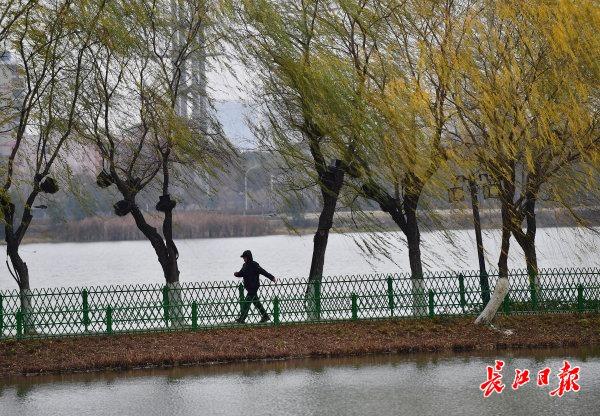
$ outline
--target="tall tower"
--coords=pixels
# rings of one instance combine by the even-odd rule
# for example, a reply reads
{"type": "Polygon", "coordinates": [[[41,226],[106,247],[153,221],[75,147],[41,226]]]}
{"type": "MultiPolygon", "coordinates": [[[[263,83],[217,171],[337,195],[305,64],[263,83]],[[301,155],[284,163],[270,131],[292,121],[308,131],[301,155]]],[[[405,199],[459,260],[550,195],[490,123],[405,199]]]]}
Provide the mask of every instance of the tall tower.
{"type": "MultiPolygon", "coordinates": [[[[189,58],[182,64],[180,84],[175,104],[175,110],[178,115],[189,120],[194,129],[198,130],[202,133],[208,132],[209,125],[208,120],[208,113],[209,109],[207,93],[206,68],[207,53],[204,27],[200,25],[196,41],[192,43],[189,58]]],[[[190,16],[190,5],[187,1],[179,0],[170,0],[174,31],[172,41],[173,54],[179,53],[191,29],[186,23],[192,20],[190,16]]],[[[200,188],[205,190],[207,201],[204,207],[210,207],[212,202],[210,180],[208,173],[203,174],[192,169],[189,173],[192,179],[200,188]]]]}
{"type": "Polygon", "coordinates": [[[0,54],[0,159],[5,160],[10,154],[15,142],[16,129],[18,125],[18,101],[22,94],[23,90],[22,81],[18,74],[18,64],[16,60],[9,51],[1,51],[0,54]]]}
{"type": "MultiPolygon", "coordinates": [[[[197,42],[192,45],[192,52],[189,58],[183,63],[179,90],[175,108],[178,115],[189,118],[203,130],[207,127],[206,118],[208,107],[206,84],[206,59],[207,57],[205,45],[204,28],[201,27],[197,36],[197,42]]],[[[186,6],[186,2],[182,2],[177,0],[171,0],[171,12],[175,26],[174,31],[173,48],[173,52],[179,51],[185,40],[189,27],[185,27],[185,22],[190,22],[189,12],[186,6]]]]}

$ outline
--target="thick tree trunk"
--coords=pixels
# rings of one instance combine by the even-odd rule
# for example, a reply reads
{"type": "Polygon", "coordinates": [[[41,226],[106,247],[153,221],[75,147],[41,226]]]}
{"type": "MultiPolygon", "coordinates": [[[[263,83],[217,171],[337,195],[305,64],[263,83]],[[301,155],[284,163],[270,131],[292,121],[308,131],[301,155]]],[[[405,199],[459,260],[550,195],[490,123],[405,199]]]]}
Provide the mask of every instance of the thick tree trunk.
{"type": "Polygon", "coordinates": [[[170,323],[175,326],[181,326],[185,325],[179,280],[178,257],[177,249],[172,237],[172,210],[167,210],[163,224],[163,231],[165,238],[163,239],[158,230],[147,223],[142,213],[132,199],[132,206],[131,213],[135,221],[138,228],[150,242],[154,249],[162,269],[168,291],[168,297],[169,305],[168,310],[170,323]]]}
{"type": "Polygon", "coordinates": [[[424,316],[428,314],[427,299],[427,295],[423,278],[423,272],[420,245],[420,234],[417,217],[417,212],[418,195],[406,195],[404,205],[406,224],[404,231],[407,241],[409,259],[409,263],[411,271],[411,280],[413,304],[413,314],[416,316],[424,316]]]}
{"type": "Polygon", "coordinates": [[[538,265],[535,241],[537,229],[537,225],[535,212],[536,198],[534,191],[528,191],[525,196],[525,204],[524,208],[526,224],[526,232],[521,234],[517,240],[524,253],[532,298],[535,295],[538,301],[542,299],[542,288],[538,274],[538,265]]]}
{"type": "Polygon", "coordinates": [[[527,239],[521,248],[523,249],[526,261],[526,265],[529,276],[537,276],[538,270],[537,255],[536,253],[535,240],[531,239],[527,239]]]}
{"type": "Polygon", "coordinates": [[[19,286],[20,296],[21,311],[23,319],[23,329],[25,334],[33,334],[37,333],[35,326],[35,317],[30,286],[29,272],[27,265],[20,256],[19,251],[20,245],[25,234],[33,218],[31,210],[35,200],[39,192],[39,179],[36,179],[33,188],[24,205],[23,211],[20,224],[16,230],[14,226],[15,206],[6,195],[8,189],[5,185],[4,191],[4,195],[0,200],[0,206],[4,221],[4,230],[7,255],[13,268],[9,271],[19,286]]]}
{"type": "Polygon", "coordinates": [[[179,282],[179,277],[180,273],[178,267],[178,251],[173,239],[173,231],[172,233],[173,225],[173,217],[172,210],[170,209],[165,212],[165,216],[163,222],[163,234],[165,239],[166,253],[166,258],[163,260],[166,267],[164,267],[165,277],[167,283],[174,283],[179,282]]]}
{"type": "Polygon", "coordinates": [[[508,269],[508,257],[510,246],[510,239],[511,235],[510,226],[510,217],[505,203],[502,207],[502,224],[503,222],[501,250],[498,263],[499,277],[489,302],[479,316],[475,319],[475,324],[490,324],[501,305],[509,290],[508,269]]]}
{"type": "Polygon", "coordinates": [[[330,177],[322,187],[323,203],[322,210],[319,217],[318,228],[313,239],[313,251],[309,275],[309,281],[320,280],[322,277],[324,265],[325,255],[329,234],[333,224],[333,220],[339,195],[343,182],[344,174],[342,170],[338,168],[332,168],[328,173],[330,177]]]}
{"type": "Polygon", "coordinates": [[[23,330],[25,334],[36,334],[37,332],[35,326],[35,316],[32,301],[32,294],[30,288],[30,284],[28,268],[27,264],[22,259],[19,253],[19,243],[12,241],[9,244],[7,241],[7,253],[10,260],[15,279],[19,286],[21,311],[23,319],[23,330]]]}
{"type": "Polygon", "coordinates": [[[178,251],[173,240],[172,225],[172,209],[165,210],[165,216],[163,222],[163,233],[165,240],[166,252],[166,256],[160,264],[164,264],[163,270],[167,286],[169,290],[169,313],[172,326],[181,327],[186,325],[183,301],[181,294],[181,286],[179,280],[180,273],[178,267],[178,251]]]}
{"type": "Polygon", "coordinates": [[[475,324],[490,324],[501,305],[509,290],[509,282],[507,277],[500,276],[497,282],[489,302],[479,316],[475,319],[475,324]]]}
{"type": "Polygon", "coordinates": [[[180,282],[167,282],[166,285],[168,289],[168,297],[169,305],[168,309],[169,315],[169,319],[172,327],[183,327],[187,325],[184,312],[185,308],[183,304],[182,294],[182,290],[180,282]]]}
{"type": "Polygon", "coordinates": [[[411,271],[412,300],[413,314],[416,316],[422,316],[427,314],[427,296],[424,283],[420,246],[420,235],[417,216],[417,208],[422,186],[418,181],[412,180],[412,185],[406,192],[403,201],[400,203],[398,195],[394,198],[384,189],[372,180],[362,185],[362,190],[367,197],[378,203],[383,212],[387,212],[405,235],[409,254],[409,263],[411,271]]]}
{"type": "Polygon", "coordinates": [[[321,189],[323,200],[323,204],[321,213],[319,217],[318,228],[313,239],[313,250],[311,264],[309,274],[309,282],[306,293],[306,306],[308,318],[314,320],[320,320],[319,295],[318,290],[322,277],[329,234],[333,224],[333,220],[340,191],[343,185],[344,177],[344,172],[340,167],[330,166],[326,172],[322,175],[321,182],[321,189]]]}
{"type": "Polygon", "coordinates": [[[538,269],[537,256],[535,242],[535,234],[530,238],[529,236],[519,243],[523,250],[526,262],[526,265],[529,282],[531,301],[536,304],[543,299],[543,290],[538,273],[538,269]]]}

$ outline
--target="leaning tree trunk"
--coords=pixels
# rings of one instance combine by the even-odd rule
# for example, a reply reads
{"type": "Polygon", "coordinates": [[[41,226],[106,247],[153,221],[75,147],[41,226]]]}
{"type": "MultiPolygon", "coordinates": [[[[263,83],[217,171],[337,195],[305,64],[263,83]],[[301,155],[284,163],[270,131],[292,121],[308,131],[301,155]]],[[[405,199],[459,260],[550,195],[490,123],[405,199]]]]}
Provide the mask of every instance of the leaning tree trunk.
{"type": "Polygon", "coordinates": [[[387,212],[406,237],[409,256],[409,263],[411,271],[411,286],[413,314],[416,316],[423,316],[427,314],[427,299],[426,290],[424,282],[420,246],[420,234],[418,226],[417,211],[417,207],[422,186],[413,186],[414,191],[406,193],[402,202],[399,202],[397,198],[392,197],[387,191],[373,181],[370,181],[362,185],[362,190],[367,197],[377,202],[383,212],[387,212]]]}
{"type": "Polygon", "coordinates": [[[158,230],[147,223],[142,212],[136,204],[133,198],[130,198],[131,213],[135,221],[138,228],[150,242],[155,251],[159,262],[161,266],[166,283],[167,297],[162,302],[168,302],[164,309],[168,315],[166,321],[175,326],[185,326],[181,293],[181,287],[179,282],[178,253],[172,237],[172,210],[167,210],[163,222],[163,231],[165,238],[163,239],[158,230]]]}
{"type": "Polygon", "coordinates": [[[501,250],[498,263],[499,277],[492,294],[490,300],[475,321],[475,324],[490,324],[508,293],[509,289],[508,270],[508,257],[510,246],[510,239],[511,235],[510,226],[510,220],[507,207],[503,203],[502,210],[502,237],[501,250]]]}
{"type": "Polygon", "coordinates": [[[333,220],[340,191],[343,185],[344,177],[344,172],[340,167],[330,166],[321,179],[321,189],[323,200],[323,204],[321,213],[319,217],[318,228],[313,239],[313,250],[308,284],[306,292],[306,309],[309,320],[320,320],[320,284],[322,279],[326,250],[329,234],[333,224],[333,220]]]}
{"type": "Polygon", "coordinates": [[[426,289],[424,284],[422,263],[420,247],[420,234],[416,212],[418,197],[414,196],[406,196],[404,207],[405,207],[406,219],[405,235],[407,240],[409,259],[409,263],[411,271],[411,286],[413,309],[414,316],[424,316],[428,314],[426,289]]]}
{"type": "Polygon", "coordinates": [[[19,244],[13,241],[7,242],[7,253],[10,260],[15,279],[19,285],[20,299],[20,310],[23,321],[23,330],[24,334],[36,334],[37,332],[35,326],[35,315],[33,307],[32,296],[30,287],[28,267],[19,254],[19,244]]]}
{"type": "Polygon", "coordinates": [[[7,255],[10,261],[12,267],[9,271],[19,286],[20,296],[20,310],[23,321],[23,330],[25,334],[36,334],[35,321],[35,317],[30,286],[28,267],[19,254],[19,250],[22,239],[30,224],[33,218],[31,211],[32,206],[38,193],[38,188],[37,181],[33,190],[27,198],[19,227],[15,232],[14,223],[15,206],[5,197],[0,200],[0,205],[4,219],[4,227],[7,255]]]}
{"type": "Polygon", "coordinates": [[[489,281],[485,262],[483,242],[482,237],[481,222],[479,210],[479,205],[477,185],[474,179],[469,179],[469,188],[471,200],[474,228],[476,239],[479,269],[481,296],[483,306],[486,306],[490,299],[489,281]]]}

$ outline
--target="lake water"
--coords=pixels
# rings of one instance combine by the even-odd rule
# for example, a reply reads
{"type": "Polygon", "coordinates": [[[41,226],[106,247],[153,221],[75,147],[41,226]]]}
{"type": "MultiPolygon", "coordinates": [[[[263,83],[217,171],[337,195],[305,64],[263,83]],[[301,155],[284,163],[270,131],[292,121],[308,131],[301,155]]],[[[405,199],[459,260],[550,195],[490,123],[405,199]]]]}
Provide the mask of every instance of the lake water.
{"type": "MultiPolygon", "coordinates": [[[[150,243],[146,241],[40,244],[23,245],[21,252],[30,269],[32,287],[82,286],[139,283],[155,283],[163,281],[159,265],[150,243]]],[[[181,281],[233,280],[233,272],[240,269],[242,250],[251,249],[256,260],[266,269],[280,278],[303,277],[308,274],[312,252],[312,236],[276,236],[240,238],[183,240],[177,242],[180,254],[181,281]]],[[[407,252],[399,232],[381,233],[381,239],[397,247],[391,254],[391,259],[366,257],[355,243],[355,239],[361,239],[366,234],[330,235],[324,274],[332,275],[405,272],[409,271],[407,252]]],[[[539,267],[584,267],[599,266],[600,228],[593,231],[575,228],[550,228],[538,230],[539,267]]],[[[422,251],[426,270],[478,269],[474,233],[468,229],[443,234],[438,232],[424,233],[422,251]]],[[[484,245],[488,253],[488,267],[493,268],[497,261],[500,239],[500,232],[492,230],[484,233],[484,245]]],[[[510,267],[524,267],[523,255],[517,244],[512,239],[510,267]]],[[[0,268],[0,289],[12,289],[17,286],[3,264],[0,268]]]]}
{"type": "Polygon", "coordinates": [[[159,416],[220,415],[378,415],[575,415],[588,416],[597,415],[600,401],[600,350],[553,350],[533,352],[504,352],[492,355],[469,356],[453,355],[370,356],[339,359],[311,359],[264,363],[248,363],[162,370],[141,370],[119,373],[102,373],[59,376],[43,376],[0,381],[0,414],[5,415],[36,416],[135,415],[159,416]],[[566,392],[562,398],[549,396],[549,392],[558,386],[558,373],[565,359],[580,367],[579,392],[566,392]],[[493,365],[495,359],[502,359],[507,363],[502,371],[505,390],[484,400],[479,385],[485,380],[486,366],[493,365]],[[516,368],[531,370],[532,380],[514,392],[511,387],[516,368]],[[550,385],[541,388],[536,385],[536,373],[545,367],[551,368],[550,385]]]}

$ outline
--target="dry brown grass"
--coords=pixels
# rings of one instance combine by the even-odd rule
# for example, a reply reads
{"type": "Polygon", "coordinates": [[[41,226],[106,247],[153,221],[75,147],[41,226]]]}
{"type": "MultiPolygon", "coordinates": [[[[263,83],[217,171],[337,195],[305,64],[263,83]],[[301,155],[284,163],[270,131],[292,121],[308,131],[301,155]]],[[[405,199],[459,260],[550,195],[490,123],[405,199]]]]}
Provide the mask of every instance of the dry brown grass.
{"type": "Polygon", "coordinates": [[[600,315],[546,315],[505,317],[498,318],[496,326],[513,329],[514,333],[508,336],[497,330],[473,325],[471,318],[447,318],[349,322],[322,324],[289,325],[205,330],[193,332],[107,336],[0,342],[0,378],[14,375],[140,368],[265,359],[279,359],[301,357],[340,356],[379,353],[497,350],[498,349],[600,345],[600,315]]]}
{"type": "MultiPolygon", "coordinates": [[[[273,222],[259,216],[247,216],[210,212],[190,211],[190,212],[174,212],[174,234],[177,239],[234,237],[268,235],[274,232],[273,222]]],[[[56,224],[48,222],[39,227],[39,233],[46,235],[52,240],[74,242],[105,241],[139,240],[144,238],[143,234],[138,230],[132,217],[128,215],[124,217],[91,217],[76,221],[71,221],[56,224]]],[[[148,222],[161,231],[162,216],[157,213],[146,214],[148,222]]]]}

